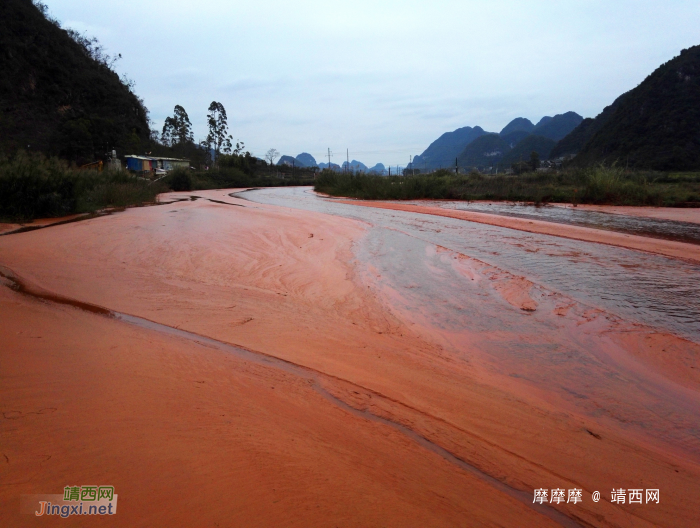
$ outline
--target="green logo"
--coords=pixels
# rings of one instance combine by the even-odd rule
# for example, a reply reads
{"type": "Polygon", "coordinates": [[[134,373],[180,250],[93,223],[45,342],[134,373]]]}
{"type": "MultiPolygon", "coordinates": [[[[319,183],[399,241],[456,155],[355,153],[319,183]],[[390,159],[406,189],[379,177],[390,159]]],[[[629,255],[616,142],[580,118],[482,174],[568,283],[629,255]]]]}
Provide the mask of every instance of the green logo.
{"type": "Polygon", "coordinates": [[[84,502],[98,501],[102,499],[107,499],[112,502],[114,495],[114,486],[102,486],[85,485],[81,486],[65,486],[63,501],[86,501],[84,502]]]}

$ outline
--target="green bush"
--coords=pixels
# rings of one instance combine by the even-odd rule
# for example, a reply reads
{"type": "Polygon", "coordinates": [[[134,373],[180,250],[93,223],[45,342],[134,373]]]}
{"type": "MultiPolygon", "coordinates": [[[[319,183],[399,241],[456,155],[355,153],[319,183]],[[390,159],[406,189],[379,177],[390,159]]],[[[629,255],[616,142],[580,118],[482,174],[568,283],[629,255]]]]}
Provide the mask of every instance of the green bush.
{"type": "Polygon", "coordinates": [[[189,169],[180,168],[172,171],[172,172],[169,176],[170,182],[170,186],[173,191],[192,191],[192,179],[189,173],[189,169]]]}
{"type": "Polygon", "coordinates": [[[46,158],[39,154],[28,154],[20,150],[13,158],[0,157],[0,219],[16,221],[30,221],[35,218],[63,216],[76,213],[91,212],[108,207],[122,207],[154,201],[158,193],[165,190],[162,186],[136,179],[127,173],[121,171],[117,172],[89,170],[80,170],[57,158],[46,158]]]}
{"type": "Polygon", "coordinates": [[[495,200],[542,203],[552,202],[624,205],[685,205],[692,204],[700,191],[700,179],[692,174],[675,175],[671,178],[662,174],[646,172],[629,172],[616,167],[600,166],[586,169],[574,168],[558,171],[543,171],[512,174],[485,175],[474,171],[467,175],[458,175],[444,170],[429,174],[401,177],[391,177],[323,171],[314,184],[317,191],[335,196],[343,196],[364,199],[396,200],[419,199],[495,200]]]}
{"type": "Polygon", "coordinates": [[[253,173],[246,172],[241,168],[230,166],[224,166],[208,170],[188,171],[184,169],[174,170],[165,180],[171,189],[184,191],[193,190],[219,189],[249,187],[265,187],[311,185],[314,183],[313,172],[309,171],[298,171],[295,175],[290,172],[285,173],[281,170],[271,169],[259,170],[253,173]],[[184,180],[185,176],[191,181],[190,186],[177,184],[176,177],[184,180]]]}

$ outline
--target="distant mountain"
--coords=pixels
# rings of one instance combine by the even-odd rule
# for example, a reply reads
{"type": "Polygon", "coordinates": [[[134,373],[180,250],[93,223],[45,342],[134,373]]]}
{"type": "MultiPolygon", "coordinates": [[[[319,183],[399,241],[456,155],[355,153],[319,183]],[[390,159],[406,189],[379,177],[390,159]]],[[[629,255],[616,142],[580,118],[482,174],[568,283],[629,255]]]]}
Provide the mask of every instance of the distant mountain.
{"type": "MultiPolygon", "coordinates": [[[[606,118],[595,120],[591,118],[586,118],[568,135],[558,142],[550,154],[552,159],[574,156],[582,150],[584,146],[602,126],[606,122],[606,118]]],[[[599,117],[603,116],[603,113],[608,112],[611,107],[607,107],[599,117]]]]}
{"type": "Polygon", "coordinates": [[[523,139],[513,148],[504,155],[500,162],[501,166],[508,167],[517,162],[530,160],[530,156],[533,151],[537,152],[541,160],[545,160],[550,159],[550,154],[557,142],[549,138],[533,134],[523,139]]]}
{"type": "Polygon", "coordinates": [[[476,139],[472,142],[462,151],[458,157],[458,164],[460,168],[479,167],[490,167],[496,165],[502,160],[503,156],[511,150],[510,145],[506,142],[497,134],[487,134],[476,139]]]}
{"type": "MultiPolygon", "coordinates": [[[[535,126],[529,119],[521,117],[514,119],[503,128],[499,134],[494,134],[503,141],[498,141],[494,138],[484,139],[471,150],[469,148],[476,140],[493,134],[485,131],[480,127],[464,127],[444,134],[436,140],[420,155],[413,158],[412,168],[423,170],[434,170],[440,168],[453,168],[457,157],[461,166],[491,166],[522,141],[531,135],[547,138],[555,142],[565,137],[582,122],[583,118],[574,111],[552,117],[544,116],[535,126]],[[491,147],[493,152],[501,152],[497,155],[487,156],[481,155],[491,147]]],[[[537,144],[537,149],[550,150],[549,142],[545,143],[540,140],[531,140],[530,145],[537,144]]],[[[530,150],[527,154],[529,160],[530,150]]]]}
{"type": "Polygon", "coordinates": [[[520,132],[531,133],[535,129],[535,125],[528,119],[520,117],[513,120],[507,125],[503,129],[500,133],[501,137],[511,134],[515,132],[520,132]]]}
{"type": "MultiPolygon", "coordinates": [[[[368,167],[363,163],[356,160],[352,160],[349,165],[351,171],[353,171],[358,172],[356,171],[368,172],[368,167]]],[[[348,162],[343,162],[342,166],[341,166],[343,170],[346,170],[348,166],[348,162]]]]}
{"type": "Polygon", "coordinates": [[[285,165],[299,167],[304,167],[304,165],[300,165],[296,158],[287,155],[283,155],[277,162],[277,165],[285,165]]]}
{"type": "MultiPolygon", "coordinates": [[[[341,167],[338,165],[334,163],[331,163],[330,168],[333,170],[341,170],[341,167]]],[[[327,163],[319,163],[318,166],[320,169],[324,169],[329,168],[329,164],[327,163]]]]}
{"type": "Polygon", "coordinates": [[[382,175],[386,173],[386,167],[381,163],[377,163],[376,165],[370,168],[369,168],[368,172],[371,173],[375,173],[380,174],[382,175]]]}
{"type": "Polygon", "coordinates": [[[302,153],[296,156],[296,160],[301,164],[306,167],[314,167],[319,165],[313,156],[307,153],[302,153]]]}
{"type": "Polygon", "coordinates": [[[509,144],[511,148],[515,147],[520,141],[527,137],[531,135],[529,132],[524,131],[520,131],[512,132],[508,134],[504,135],[501,134],[501,138],[507,143],[509,144]]]}
{"type": "Polygon", "coordinates": [[[542,127],[553,119],[553,117],[549,116],[545,116],[540,119],[541,120],[537,123],[536,127],[542,127]]]}
{"type": "MultiPolygon", "coordinates": [[[[563,143],[574,145],[583,138],[588,137],[573,162],[579,165],[617,162],[625,166],[661,170],[700,170],[700,45],[682,51],[680,55],[662,65],[650,75],[637,87],[621,96],[590,123],[585,122],[572,132],[573,138],[565,137],[563,143]]],[[[557,146],[554,152],[558,153],[565,148],[557,146]]]]}
{"type": "Polygon", "coordinates": [[[116,149],[119,155],[129,152],[142,152],[150,143],[148,113],[142,102],[111,68],[109,58],[96,51],[95,44],[77,33],[64,30],[55,22],[46,17],[44,4],[27,0],[1,0],[0,5],[0,150],[9,155],[20,148],[56,155],[80,163],[101,159],[109,151],[116,149]]]}
{"type": "MultiPolygon", "coordinates": [[[[550,153],[556,144],[555,140],[532,134],[527,135],[512,147],[506,139],[497,134],[487,134],[477,139],[467,146],[458,158],[459,167],[464,169],[494,167],[508,168],[514,163],[521,161],[528,161],[533,150],[538,153],[542,161],[550,158],[550,153]]],[[[510,137],[516,133],[505,136],[510,137]]]]}
{"type": "Polygon", "coordinates": [[[544,117],[534,128],[531,132],[533,134],[549,138],[555,141],[559,141],[570,133],[583,121],[583,117],[576,113],[571,111],[564,114],[560,114],[553,117],[544,117]]]}
{"type": "Polygon", "coordinates": [[[413,158],[413,167],[421,170],[454,167],[455,160],[465,148],[468,144],[487,133],[480,126],[474,127],[466,127],[460,128],[452,132],[448,132],[442,135],[436,140],[420,155],[413,158]]]}

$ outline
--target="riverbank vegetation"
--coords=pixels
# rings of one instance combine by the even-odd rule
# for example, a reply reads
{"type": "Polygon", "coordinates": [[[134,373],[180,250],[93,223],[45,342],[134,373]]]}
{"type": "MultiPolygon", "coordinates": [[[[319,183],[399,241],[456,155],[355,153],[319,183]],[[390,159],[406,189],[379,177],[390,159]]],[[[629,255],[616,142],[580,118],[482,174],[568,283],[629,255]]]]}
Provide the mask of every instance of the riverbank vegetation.
{"type": "Polygon", "coordinates": [[[173,191],[184,191],[244,187],[265,187],[314,185],[315,169],[289,167],[285,165],[278,166],[261,163],[249,155],[220,155],[217,166],[206,170],[177,169],[172,171],[164,181],[173,191]]]}
{"type": "Polygon", "coordinates": [[[158,194],[172,190],[183,191],[239,187],[262,187],[304,185],[314,185],[314,172],[310,169],[301,169],[284,166],[257,166],[256,159],[249,156],[222,155],[218,167],[207,170],[178,169],[158,180],[154,180],[152,175],[139,175],[124,170],[114,171],[106,169],[102,171],[80,169],[66,161],[55,157],[47,158],[41,154],[19,151],[12,157],[0,156],[0,221],[15,222],[28,222],[37,218],[59,217],[79,213],[90,213],[109,208],[120,208],[156,202],[158,194]]]}
{"type": "Polygon", "coordinates": [[[142,204],[155,201],[157,194],[169,190],[164,183],[140,179],[125,171],[113,171],[81,170],[58,158],[47,158],[40,154],[28,154],[20,150],[13,158],[0,157],[0,220],[26,222],[36,218],[57,217],[79,213],[87,213],[111,207],[117,208],[142,204]]]}
{"type": "Polygon", "coordinates": [[[465,200],[493,200],[543,203],[552,202],[621,205],[658,206],[700,206],[700,173],[671,173],[633,172],[615,167],[598,166],[579,169],[573,168],[549,172],[535,172],[520,174],[483,175],[475,171],[467,175],[458,175],[445,170],[423,175],[391,177],[323,171],[316,180],[315,190],[330,195],[372,200],[442,199],[465,200]]]}

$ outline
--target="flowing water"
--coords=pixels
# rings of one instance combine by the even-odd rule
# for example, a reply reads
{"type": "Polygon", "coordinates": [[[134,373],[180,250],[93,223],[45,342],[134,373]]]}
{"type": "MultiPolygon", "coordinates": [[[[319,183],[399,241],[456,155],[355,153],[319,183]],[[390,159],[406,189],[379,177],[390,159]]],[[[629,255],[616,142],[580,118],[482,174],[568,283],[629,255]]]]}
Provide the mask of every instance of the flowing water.
{"type": "Polygon", "coordinates": [[[237,195],[253,201],[326,213],[363,221],[372,226],[369,240],[384,239],[384,248],[394,243],[400,247],[405,237],[444,247],[531,280],[554,291],[563,292],[581,303],[602,309],[625,319],[671,331],[700,344],[700,265],[685,262],[658,255],[611,246],[518,231],[510,229],[443,217],[349,205],[318,197],[307,188],[254,189],[237,195]]]}
{"type": "Polygon", "coordinates": [[[251,201],[325,213],[363,221],[368,227],[367,235],[355,245],[356,267],[364,282],[371,285],[401,319],[426,330],[426,335],[461,359],[473,362],[503,383],[527,389],[548,401],[555,401],[569,411],[577,412],[700,462],[700,392],[671,380],[633,358],[611,342],[610,333],[658,330],[700,344],[700,265],[634,250],[531,233],[450,218],[344,204],[317,196],[307,188],[256,189],[235,195],[251,201]],[[501,290],[519,282],[526,278],[528,294],[537,307],[527,312],[510,303],[501,290]]]}
{"type": "Polygon", "coordinates": [[[566,207],[547,205],[538,206],[519,203],[497,203],[454,201],[428,201],[422,200],[403,202],[415,205],[438,207],[448,209],[470,211],[529,219],[541,220],[568,225],[573,225],[620,232],[624,233],[696,244],[700,244],[700,224],[693,223],[643,217],[636,217],[611,213],[566,207]]]}

